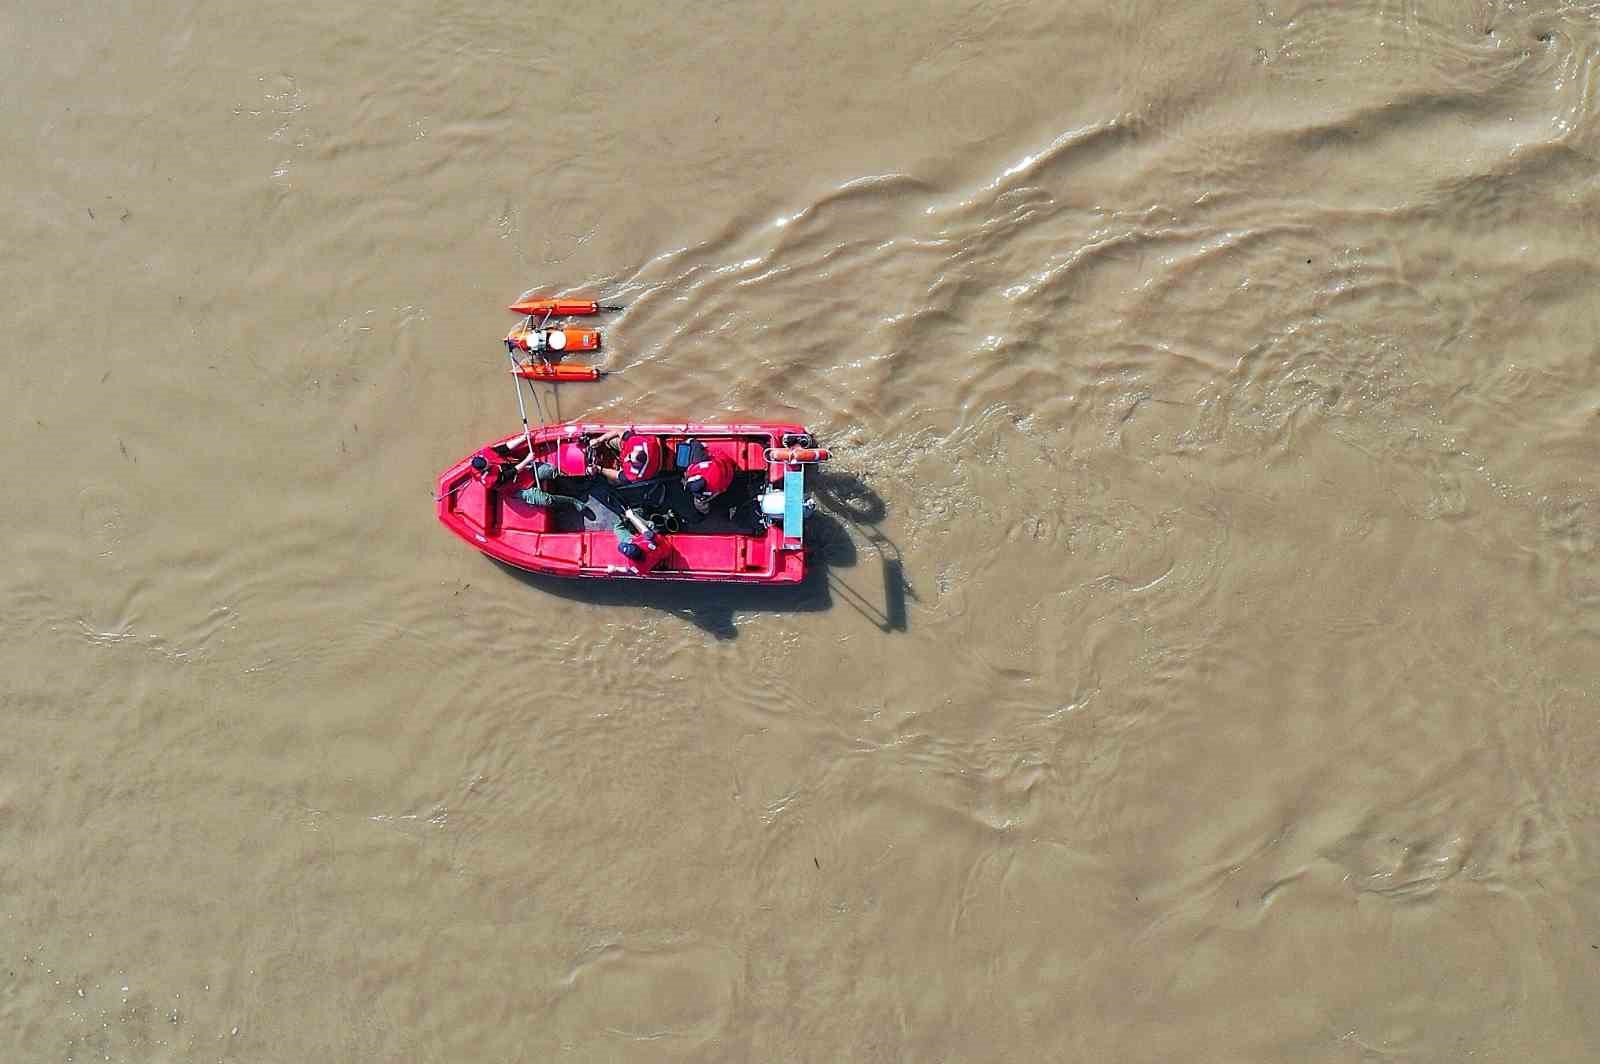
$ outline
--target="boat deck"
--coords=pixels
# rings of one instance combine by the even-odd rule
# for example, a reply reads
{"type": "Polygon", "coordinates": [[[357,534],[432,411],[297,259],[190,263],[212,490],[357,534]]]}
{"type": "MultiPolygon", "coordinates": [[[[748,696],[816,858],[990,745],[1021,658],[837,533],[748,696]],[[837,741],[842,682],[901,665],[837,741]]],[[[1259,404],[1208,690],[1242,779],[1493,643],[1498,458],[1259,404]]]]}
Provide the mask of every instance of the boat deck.
{"type": "Polygon", "coordinates": [[[718,498],[709,514],[698,515],[677,473],[634,484],[612,485],[595,479],[577,480],[560,477],[544,486],[547,491],[580,499],[586,506],[581,514],[563,507],[550,512],[550,532],[613,532],[621,519],[620,507],[632,506],[653,520],[671,515],[667,521],[655,520],[660,530],[684,535],[725,534],[763,535],[766,529],[756,520],[758,512],[756,498],[764,483],[762,474],[740,473],[731,489],[718,498]]]}

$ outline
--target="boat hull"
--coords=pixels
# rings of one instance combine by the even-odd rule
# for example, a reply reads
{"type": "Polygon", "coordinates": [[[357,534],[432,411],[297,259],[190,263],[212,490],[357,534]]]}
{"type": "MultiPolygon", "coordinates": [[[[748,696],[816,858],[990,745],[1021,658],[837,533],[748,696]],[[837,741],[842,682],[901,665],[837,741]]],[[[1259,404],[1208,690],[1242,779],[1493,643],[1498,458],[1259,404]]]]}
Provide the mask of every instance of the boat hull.
{"type": "MultiPolygon", "coordinates": [[[[470,461],[482,451],[464,457],[440,475],[437,485],[437,517],[443,525],[464,542],[500,562],[529,572],[576,579],[623,579],[784,586],[804,581],[808,555],[800,537],[776,523],[764,528],[734,527],[720,518],[659,535],[666,549],[659,564],[642,574],[619,551],[614,525],[617,500],[601,481],[576,478],[545,485],[548,490],[581,498],[586,504],[585,517],[562,508],[529,506],[516,490],[488,486],[474,471],[470,461]]],[[[767,450],[784,446],[784,441],[808,436],[804,427],[790,423],[749,423],[721,425],[690,423],[620,424],[596,422],[572,422],[537,427],[531,435],[535,460],[557,465],[564,445],[619,429],[660,437],[668,454],[690,439],[734,460],[744,490],[772,490],[794,485],[795,466],[767,461],[767,450]]],[[[529,454],[523,435],[490,441],[509,462],[519,462],[529,454]]],[[[663,488],[677,491],[678,475],[669,471],[659,478],[663,488]]]]}

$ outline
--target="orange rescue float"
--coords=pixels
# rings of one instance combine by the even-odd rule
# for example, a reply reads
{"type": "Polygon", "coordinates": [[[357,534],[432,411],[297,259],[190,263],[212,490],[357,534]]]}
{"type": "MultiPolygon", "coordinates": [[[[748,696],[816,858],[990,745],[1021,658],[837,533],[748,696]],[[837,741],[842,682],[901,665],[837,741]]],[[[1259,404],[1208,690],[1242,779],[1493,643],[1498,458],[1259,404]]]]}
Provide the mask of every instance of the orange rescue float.
{"type": "Polygon", "coordinates": [[[567,300],[544,298],[528,298],[511,304],[508,309],[515,313],[525,316],[545,316],[554,317],[594,315],[601,312],[620,311],[621,306],[603,305],[593,301],[567,300]]]}
{"type": "Polygon", "coordinates": [[[539,381],[566,382],[589,382],[601,380],[603,372],[597,368],[589,365],[533,361],[518,365],[514,371],[515,375],[524,379],[539,381]]]}

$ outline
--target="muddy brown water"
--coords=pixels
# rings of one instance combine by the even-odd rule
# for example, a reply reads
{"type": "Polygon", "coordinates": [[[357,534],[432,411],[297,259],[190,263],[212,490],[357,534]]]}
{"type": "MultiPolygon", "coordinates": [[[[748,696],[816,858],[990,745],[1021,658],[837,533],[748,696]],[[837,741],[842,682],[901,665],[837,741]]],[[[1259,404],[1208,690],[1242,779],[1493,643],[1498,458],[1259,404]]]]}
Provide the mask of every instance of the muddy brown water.
{"type": "Polygon", "coordinates": [[[1593,4],[1470,3],[592,5],[557,9],[405,2],[377,5],[14,5],[0,14],[5,498],[0,672],[0,1059],[20,1061],[1594,1060],[1599,1056],[1600,572],[1597,11],[1593,4]],[[546,416],[799,417],[839,454],[820,490],[819,578],[796,594],[586,588],[522,579],[473,553],[435,524],[428,495],[435,472],[517,420],[497,341],[526,288],[616,297],[603,383],[540,393],[546,416]]]}

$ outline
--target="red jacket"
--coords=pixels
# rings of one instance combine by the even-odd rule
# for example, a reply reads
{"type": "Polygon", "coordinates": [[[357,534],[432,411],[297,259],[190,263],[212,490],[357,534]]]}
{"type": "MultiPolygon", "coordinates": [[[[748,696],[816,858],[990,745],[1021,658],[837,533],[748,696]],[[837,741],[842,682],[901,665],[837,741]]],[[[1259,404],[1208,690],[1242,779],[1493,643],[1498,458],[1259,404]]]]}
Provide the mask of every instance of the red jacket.
{"type": "Polygon", "coordinates": [[[685,472],[685,482],[691,492],[698,495],[717,495],[727,490],[732,485],[735,475],[734,463],[726,457],[718,455],[693,464],[685,472]],[[697,478],[703,482],[703,487],[695,484],[697,478]]]}

